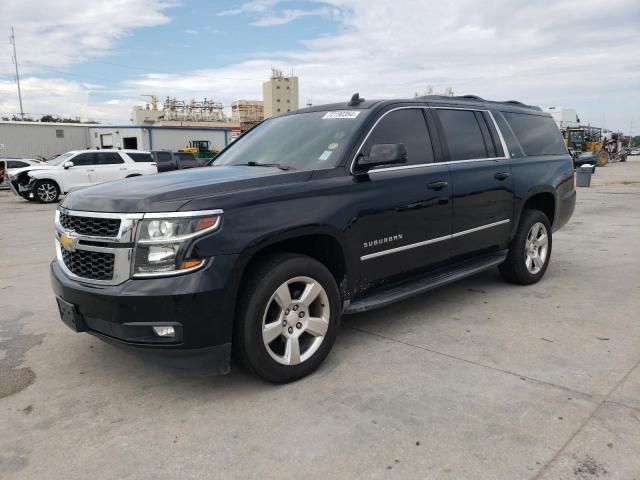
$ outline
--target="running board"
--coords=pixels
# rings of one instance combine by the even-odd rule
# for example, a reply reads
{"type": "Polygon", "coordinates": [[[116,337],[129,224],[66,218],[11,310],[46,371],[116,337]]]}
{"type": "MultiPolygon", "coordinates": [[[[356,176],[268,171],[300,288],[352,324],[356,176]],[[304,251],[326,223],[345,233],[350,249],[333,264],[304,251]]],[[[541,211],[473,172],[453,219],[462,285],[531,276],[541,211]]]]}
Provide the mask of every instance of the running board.
{"type": "Polygon", "coordinates": [[[470,276],[501,264],[506,258],[508,252],[506,250],[501,252],[491,254],[457,263],[451,266],[421,275],[412,277],[400,283],[397,282],[389,286],[382,287],[376,291],[354,300],[344,308],[343,314],[350,314],[362,312],[386,306],[393,303],[434,289],[470,276]]]}

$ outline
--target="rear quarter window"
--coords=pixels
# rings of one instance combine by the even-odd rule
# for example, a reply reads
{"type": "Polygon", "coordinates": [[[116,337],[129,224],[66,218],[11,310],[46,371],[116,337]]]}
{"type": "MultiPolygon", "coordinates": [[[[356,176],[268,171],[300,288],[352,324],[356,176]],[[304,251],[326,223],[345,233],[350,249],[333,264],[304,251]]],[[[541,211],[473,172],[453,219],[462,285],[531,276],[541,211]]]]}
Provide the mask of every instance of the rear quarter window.
{"type": "Polygon", "coordinates": [[[151,154],[149,153],[127,153],[128,156],[135,162],[152,162],[154,161],[151,154]]]}
{"type": "Polygon", "coordinates": [[[558,127],[552,117],[545,116],[503,112],[503,114],[510,126],[524,152],[528,156],[553,155],[566,154],[567,150],[558,127]]]}

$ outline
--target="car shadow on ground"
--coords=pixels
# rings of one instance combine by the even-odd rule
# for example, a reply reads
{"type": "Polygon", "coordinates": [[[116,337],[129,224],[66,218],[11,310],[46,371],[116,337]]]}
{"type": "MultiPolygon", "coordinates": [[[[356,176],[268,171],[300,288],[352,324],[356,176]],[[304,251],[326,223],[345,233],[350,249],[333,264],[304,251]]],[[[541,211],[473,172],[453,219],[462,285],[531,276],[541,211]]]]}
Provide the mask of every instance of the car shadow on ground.
{"type": "MultiPolygon", "coordinates": [[[[117,382],[122,388],[129,389],[156,390],[155,394],[162,394],[163,389],[177,390],[189,395],[200,396],[212,391],[220,392],[231,391],[235,394],[252,393],[271,390],[276,387],[256,377],[240,364],[236,359],[232,359],[230,374],[218,376],[188,376],[170,371],[148,361],[134,353],[121,350],[92,337],[87,337],[84,341],[89,343],[90,354],[95,358],[92,362],[91,372],[87,371],[98,382],[101,377],[108,378],[110,383],[117,382]]],[[[418,316],[426,323],[437,320],[443,304],[467,304],[477,302],[486,302],[487,292],[496,288],[521,288],[504,283],[497,271],[491,270],[463,280],[374,311],[344,316],[334,350],[316,372],[302,381],[313,382],[315,378],[323,378],[331,374],[332,370],[340,366],[340,362],[349,362],[349,356],[358,353],[344,352],[337,356],[335,350],[364,340],[361,332],[369,332],[372,327],[382,322],[386,324],[392,323],[391,331],[387,330],[386,336],[394,338],[394,329],[401,331],[418,316]],[[434,316],[430,318],[430,312],[434,312],[434,316]]]]}

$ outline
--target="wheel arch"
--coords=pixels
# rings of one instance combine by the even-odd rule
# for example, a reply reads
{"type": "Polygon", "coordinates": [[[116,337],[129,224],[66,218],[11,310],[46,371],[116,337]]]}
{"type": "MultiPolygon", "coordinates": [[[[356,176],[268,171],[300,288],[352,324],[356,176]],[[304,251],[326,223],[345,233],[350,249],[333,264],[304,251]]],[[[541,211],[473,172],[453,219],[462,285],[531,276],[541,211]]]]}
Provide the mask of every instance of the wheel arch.
{"type": "Polygon", "coordinates": [[[59,180],[49,176],[43,176],[42,178],[38,178],[38,177],[34,178],[33,186],[35,187],[39,182],[45,181],[49,181],[55,184],[60,194],[64,194],[65,192],[60,181],[59,180]]]}
{"type": "Polygon", "coordinates": [[[339,287],[348,275],[349,268],[345,254],[346,250],[341,233],[335,227],[328,226],[309,226],[289,230],[273,235],[267,235],[252,243],[241,253],[241,257],[244,261],[242,268],[243,277],[252,263],[258,261],[265,256],[281,252],[298,253],[312,257],[324,264],[334,276],[339,287]]]}
{"type": "Polygon", "coordinates": [[[514,224],[514,233],[517,229],[523,212],[528,209],[534,209],[542,211],[548,218],[552,227],[556,217],[558,203],[556,193],[554,189],[549,187],[542,187],[530,191],[528,195],[522,199],[521,206],[519,210],[517,220],[514,224]]]}
{"type": "Polygon", "coordinates": [[[237,316],[238,300],[238,293],[253,266],[263,259],[270,255],[280,253],[297,253],[310,256],[324,264],[332,274],[336,280],[340,293],[343,298],[350,269],[347,261],[346,250],[341,233],[336,229],[329,226],[309,226],[264,236],[247,246],[240,254],[232,275],[233,280],[230,290],[234,296],[229,301],[234,321],[237,316]]]}

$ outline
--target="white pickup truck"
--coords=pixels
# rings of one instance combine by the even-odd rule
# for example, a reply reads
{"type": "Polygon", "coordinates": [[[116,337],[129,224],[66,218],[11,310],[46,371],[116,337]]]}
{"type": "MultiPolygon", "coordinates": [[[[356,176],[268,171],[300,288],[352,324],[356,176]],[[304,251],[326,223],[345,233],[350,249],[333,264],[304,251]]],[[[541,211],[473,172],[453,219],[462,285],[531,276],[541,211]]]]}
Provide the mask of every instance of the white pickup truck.
{"type": "Polygon", "coordinates": [[[157,173],[157,167],[150,152],[135,150],[80,150],[68,152],[48,162],[19,169],[12,171],[9,180],[9,184],[14,193],[28,200],[44,203],[56,202],[60,195],[81,188],[100,183],[137,176],[157,173]]]}

